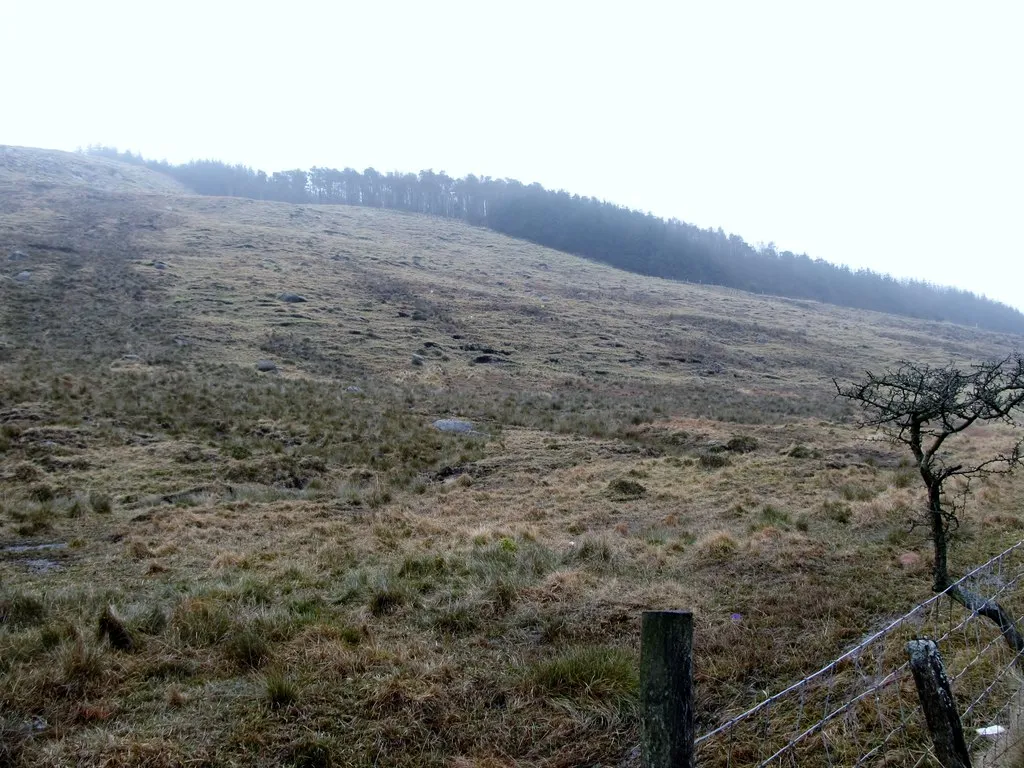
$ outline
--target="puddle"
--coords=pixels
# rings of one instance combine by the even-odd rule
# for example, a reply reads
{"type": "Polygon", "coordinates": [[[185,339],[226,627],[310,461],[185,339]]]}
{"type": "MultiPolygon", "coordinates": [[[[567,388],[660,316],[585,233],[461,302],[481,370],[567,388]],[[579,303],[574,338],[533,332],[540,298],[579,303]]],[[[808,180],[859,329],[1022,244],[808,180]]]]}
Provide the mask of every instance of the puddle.
{"type": "Polygon", "coordinates": [[[30,559],[21,561],[28,569],[31,573],[42,575],[56,570],[60,570],[62,566],[55,561],[47,559],[30,559]]]}
{"type": "Polygon", "coordinates": [[[68,545],[62,542],[48,543],[34,545],[12,545],[4,547],[1,551],[5,553],[19,554],[33,552],[59,550],[66,549],[68,545]]]}
{"type": "MultiPolygon", "coordinates": [[[[42,557],[32,557],[30,558],[11,558],[8,562],[15,563],[26,568],[30,572],[37,575],[44,575],[63,568],[62,564],[53,559],[42,557]]],[[[7,554],[18,555],[51,552],[67,549],[67,543],[60,542],[29,545],[8,545],[0,548],[0,554],[7,554]]]]}

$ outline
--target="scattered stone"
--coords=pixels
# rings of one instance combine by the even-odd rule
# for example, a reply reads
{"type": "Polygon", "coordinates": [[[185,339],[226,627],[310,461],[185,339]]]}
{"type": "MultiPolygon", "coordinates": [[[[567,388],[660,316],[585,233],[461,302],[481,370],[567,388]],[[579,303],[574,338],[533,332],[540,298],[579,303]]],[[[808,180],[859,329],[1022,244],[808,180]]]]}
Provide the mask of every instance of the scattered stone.
{"type": "Polygon", "coordinates": [[[8,258],[9,261],[24,261],[29,258],[28,254],[23,251],[19,250],[14,250],[9,253],[8,258]]]}
{"type": "Polygon", "coordinates": [[[187,338],[180,336],[176,336],[173,340],[176,345],[181,346],[188,346],[192,344],[187,338]]]}
{"type": "Polygon", "coordinates": [[[475,432],[474,426],[471,422],[459,419],[438,419],[433,422],[433,426],[440,431],[466,434],[475,432]]]}
{"type": "Polygon", "coordinates": [[[256,366],[257,370],[261,372],[273,372],[277,370],[277,366],[273,361],[264,359],[257,361],[256,366]]]}
{"type": "Polygon", "coordinates": [[[165,270],[169,267],[167,264],[161,261],[157,261],[153,263],[154,268],[158,270],[165,270]]]}
{"type": "Polygon", "coordinates": [[[353,385],[349,385],[351,386],[346,387],[345,392],[353,394],[360,394],[364,391],[360,387],[353,385]]]}
{"type": "Polygon", "coordinates": [[[303,303],[308,302],[306,298],[298,294],[285,292],[279,295],[279,299],[287,303],[303,303]]]}
{"type": "Polygon", "coordinates": [[[419,354],[413,354],[411,357],[411,364],[414,366],[421,366],[425,363],[425,358],[419,354]]]}
{"type": "Polygon", "coordinates": [[[15,280],[22,282],[28,281],[31,278],[32,272],[27,270],[19,273],[15,276],[15,280]]]}

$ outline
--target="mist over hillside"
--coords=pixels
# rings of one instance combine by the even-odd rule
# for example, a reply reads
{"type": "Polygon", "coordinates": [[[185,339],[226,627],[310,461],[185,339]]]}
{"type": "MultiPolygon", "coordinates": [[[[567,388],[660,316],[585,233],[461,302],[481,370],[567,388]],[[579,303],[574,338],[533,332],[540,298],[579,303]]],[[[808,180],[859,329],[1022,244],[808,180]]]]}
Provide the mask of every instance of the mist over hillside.
{"type": "Polygon", "coordinates": [[[208,159],[174,166],[108,147],[90,147],[89,154],[147,166],[169,175],[197,193],[299,203],[340,204],[392,209],[461,219],[499,232],[644,275],[725,286],[755,293],[819,301],[837,305],[1015,333],[1024,333],[1024,312],[968,291],[919,280],[902,280],[866,269],[859,270],[779,249],[773,244],[751,246],[740,236],[717,229],[702,229],[674,218],[668,220],[601,200],[513,180],[470,175],[460,179],[426,169],[418,174],[318,167],[270,173],[208,159]]]}

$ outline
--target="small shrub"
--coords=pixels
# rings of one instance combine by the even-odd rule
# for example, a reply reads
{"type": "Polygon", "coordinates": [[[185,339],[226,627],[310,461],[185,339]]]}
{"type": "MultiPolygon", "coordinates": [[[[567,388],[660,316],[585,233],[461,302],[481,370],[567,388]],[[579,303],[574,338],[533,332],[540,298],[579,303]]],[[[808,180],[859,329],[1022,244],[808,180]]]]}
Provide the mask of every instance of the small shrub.
{"type": "Polygon", "coordinates": [[[754,437],[743,435],[733,437],[726,443],[725,448],[728,451],[742,454],[752,452],[757,450],[759,445],[758,441],[754,437]]]}
{"type": "Polygon", "coordinates": [[[44,503],[53,501],[56,495],[54,488],[46,483],[36,483],[29,490],[29,497],[36,501],[44,503]]]}
{"type": "Polygon", "coordinates": [[[730,459],[721,453],[704,452],[699,455],[699,462],[702,467],[706,469],[715,469],[724,467],[731,464],[730,459]]]}
{"type": "Polygon", "coordinates": [[[232,458],[238,460],[244,460],[250,458],[252,455],[252,451],[246,446],[243,444],[237,443],[228,447],[228,455],[232,458]]]}
{"type": "Polygon", "coordinates": [[[89,502],[93,511],[98,514],[111,514],[113,507],[112,500],[109,495],[95,491],[89,493],[89,502]]]}
{"type": "Polygon", "coordinates": [[[797,444],[784,451],[784,455],[798,459],[804,459],[817,458],[821,455],[818,451],[802,444],[797,444]]]}
{"type": "Polygon", "coordinates": [[[630,500],[642,498],[648,493],[648,489],[641,483],[631,480],[620,478],[609,483],[608,490],[610,496],[616,500],[630,500]]]}

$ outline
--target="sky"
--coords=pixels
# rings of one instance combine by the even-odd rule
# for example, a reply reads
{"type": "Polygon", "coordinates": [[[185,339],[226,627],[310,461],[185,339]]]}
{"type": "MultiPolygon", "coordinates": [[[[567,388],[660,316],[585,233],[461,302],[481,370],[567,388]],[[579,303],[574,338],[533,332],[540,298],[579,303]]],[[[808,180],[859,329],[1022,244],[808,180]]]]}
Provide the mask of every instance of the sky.
{"type": "Polygon", "coordinates": [[[174,162],[210,157],[273,171],[313,165],[508,177],[607,200],[830,261],[961,287],[1024,309],[1024,249],[1017,231],[1024,204],[1024,2],[714,2],[575,1],[307,2],[152,1],[142,2],[14,0],[4,8],[0,37],[1,143],[70,150],[98,143],[174,162]]]}

